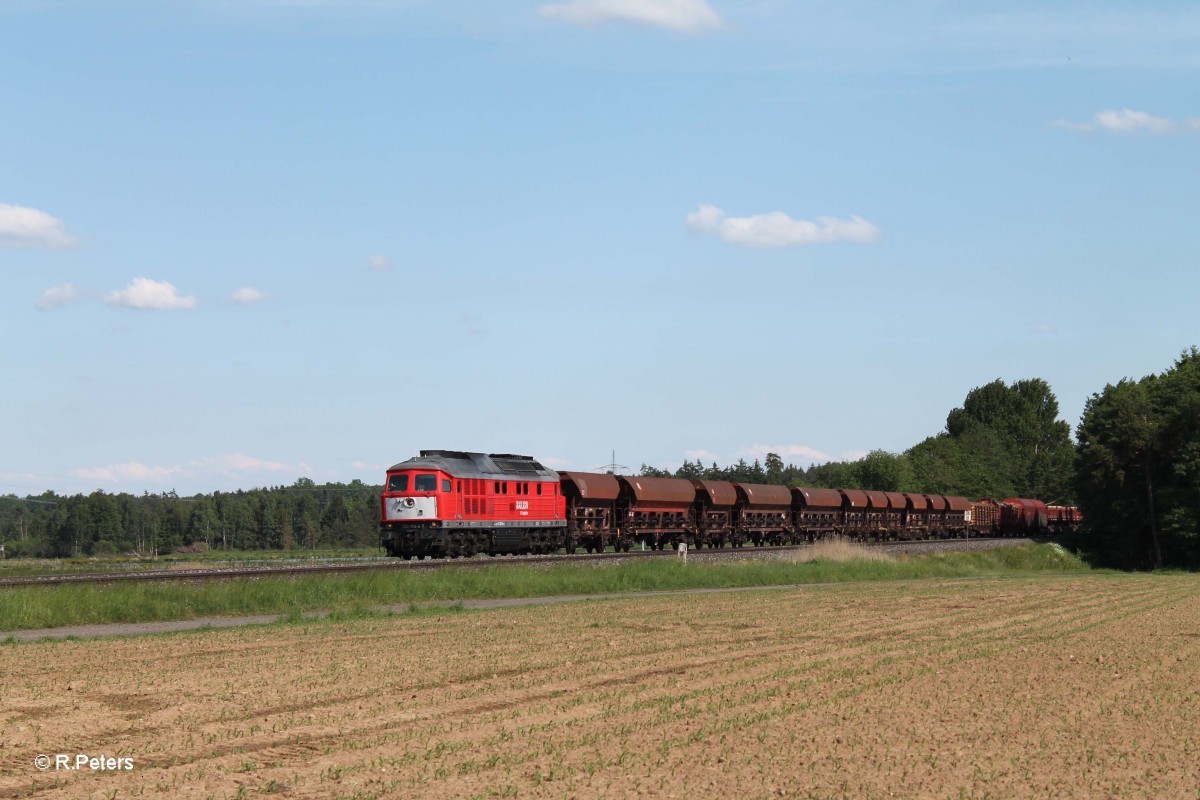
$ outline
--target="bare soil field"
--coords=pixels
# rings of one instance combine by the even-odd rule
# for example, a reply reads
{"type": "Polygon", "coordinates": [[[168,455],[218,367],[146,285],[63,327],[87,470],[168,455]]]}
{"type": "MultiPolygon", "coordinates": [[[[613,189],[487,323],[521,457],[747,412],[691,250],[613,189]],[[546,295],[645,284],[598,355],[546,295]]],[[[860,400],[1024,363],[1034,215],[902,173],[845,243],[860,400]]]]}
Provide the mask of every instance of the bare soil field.
{"type": "Polygon", "coordinates": [[[295,798],[638,797],[1200,798],[1200,578],[1193,576],[1084,576],[906,582],[604,601],[335,623],[325,622],[132,638],[0,645],[0,797],[106,797],[230,798],[274,794],[295,798]],[[38,754],[132,759],[130,769],[36,769],[38,754]]]}

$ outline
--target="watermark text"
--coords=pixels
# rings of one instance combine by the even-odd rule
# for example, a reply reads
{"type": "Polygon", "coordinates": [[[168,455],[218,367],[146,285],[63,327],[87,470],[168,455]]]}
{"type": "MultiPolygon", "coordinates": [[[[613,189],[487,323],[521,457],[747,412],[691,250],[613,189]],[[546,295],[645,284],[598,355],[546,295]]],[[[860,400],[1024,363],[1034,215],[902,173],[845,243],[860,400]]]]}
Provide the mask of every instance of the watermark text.
{"type": "Polygon", "coordinates": [[[131,771],[134,767],[133,757],[117,757],[102,755],[93,755],[80,753],[72,754],[59,753],[54,755],[40,754],[35,757],[34,764],[39,771],[76,771],[80,770],[103,771],[131,771]]]}

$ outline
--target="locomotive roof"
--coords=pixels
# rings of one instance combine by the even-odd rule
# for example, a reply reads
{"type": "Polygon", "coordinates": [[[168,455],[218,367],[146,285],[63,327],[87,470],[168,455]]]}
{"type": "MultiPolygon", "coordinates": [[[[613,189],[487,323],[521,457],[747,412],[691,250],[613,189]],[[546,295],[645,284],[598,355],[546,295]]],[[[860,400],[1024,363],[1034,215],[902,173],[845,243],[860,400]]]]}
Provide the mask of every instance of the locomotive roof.
{"type": "Polygon", "coordinates": [[[499,478],[533,481],[558,481],[558,473],[546,468],[530,456],[509,454],[490,454],[443,450],[422,450],[418,456],[391,466],[388,471],[415,469],[426,469],[444,471],[456,477],[467,478],[499,478]]]}

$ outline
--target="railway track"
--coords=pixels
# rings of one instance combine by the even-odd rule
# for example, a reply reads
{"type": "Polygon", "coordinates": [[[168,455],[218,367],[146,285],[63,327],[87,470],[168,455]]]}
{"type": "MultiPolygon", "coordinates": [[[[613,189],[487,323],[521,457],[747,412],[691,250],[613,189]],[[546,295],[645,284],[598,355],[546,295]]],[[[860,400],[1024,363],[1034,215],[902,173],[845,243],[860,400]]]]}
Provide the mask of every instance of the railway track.
{"type": "MultiPolygon", "coordinates": [[[[680,558],[678,552],[647,550],[622,553],[492,556],[478,556],[467,559],[436,559],[411,561],[395,559],[347,563],[328,563],[200,569],[149,570],[133,572],[79,573],[0,577],[0,587],[10,587],[141,581],[165,581],[239,579],[291,575],[351,573],[369,570],[429,570],[452,566],[507,565],[536,565],[560,563],[568,561],[605,561],[642,558],[680,558]]],[[[1029,539],[999,538],[971,538],[966,539],[916,540],[870,542],[862,545],[909,553],[990,548],[1030,543],[1029,539]]],[[[689,559],[708,561],[727,559],[781,558],[810,546],[802,545],[695,549],[689,551],[689,559]]]]}

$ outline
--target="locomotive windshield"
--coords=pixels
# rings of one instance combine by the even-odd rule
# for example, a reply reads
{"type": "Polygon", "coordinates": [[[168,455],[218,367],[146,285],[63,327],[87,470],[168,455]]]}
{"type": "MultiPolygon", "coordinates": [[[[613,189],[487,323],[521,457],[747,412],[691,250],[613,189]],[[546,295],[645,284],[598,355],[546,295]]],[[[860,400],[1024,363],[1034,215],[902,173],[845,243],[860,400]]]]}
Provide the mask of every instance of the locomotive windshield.
{"type": "Polygon", "coordinates": [[[437,491],[437,479],[436,475],[430,474],[422,474],[415,476],[414,491],[437,491]]]}
{"type": "Polygon", "coordinates": [[[400,492],[407,491],[408,487],[408,474],[395,474],[390,477],[387,488],[387,492],[400,492]]]}

